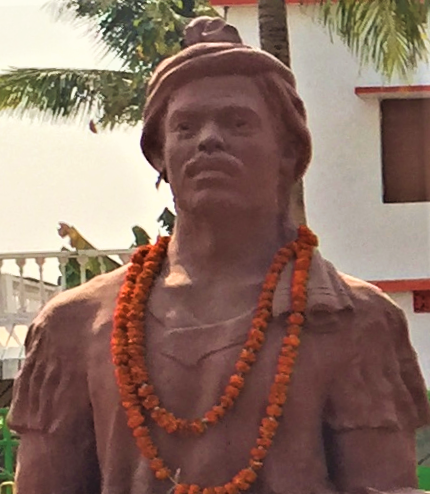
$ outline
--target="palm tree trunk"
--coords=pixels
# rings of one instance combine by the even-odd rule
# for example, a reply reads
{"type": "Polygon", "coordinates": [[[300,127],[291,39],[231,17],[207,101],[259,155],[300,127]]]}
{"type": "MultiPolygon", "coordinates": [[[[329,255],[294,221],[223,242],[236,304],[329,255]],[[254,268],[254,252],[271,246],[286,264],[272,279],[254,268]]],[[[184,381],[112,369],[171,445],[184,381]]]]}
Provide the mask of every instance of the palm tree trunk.
{"type": "Polygon", "coordinates": [[[287,10],[284,0],[259,0],[258,5],[259,34],[260,38],[260,44],[262,49],[273,55],[288,67],[291,67],[289,40],[287,18],[287,10]]]}
{"type": "MultiPolygon", "coordinates": [[[[258,0],[258,13],[260,44],[262,49],[273,55],[288,67],[291,67],[291,57],[287,16],[287,9],[285,4],[285,0],[258,0]]],[[[303,180],[300,180],[293,188],[291,196],[290,206],[292,217],[296,224],[306,224],[306,216],[304,200],[304,187],[303,180]]]]}

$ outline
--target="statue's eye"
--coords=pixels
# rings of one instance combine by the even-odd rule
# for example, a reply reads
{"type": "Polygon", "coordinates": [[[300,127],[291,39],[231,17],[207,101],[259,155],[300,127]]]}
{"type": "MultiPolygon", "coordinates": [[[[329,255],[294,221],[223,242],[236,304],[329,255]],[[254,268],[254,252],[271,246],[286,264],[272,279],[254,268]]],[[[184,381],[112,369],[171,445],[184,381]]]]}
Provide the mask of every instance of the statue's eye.
{"type": "Polygon", "coordinates": [[[245,119],[239,118],[234,121],[234,125],[236,129],[243,129],[247,127],[247,122],[245,119]]]}
{"type": "Polygon", "coordinates": [[[191,130],[191,124],[187,122],[181,122],[177,124],[177,130],[180,132],[186,132],[191,130]]]}

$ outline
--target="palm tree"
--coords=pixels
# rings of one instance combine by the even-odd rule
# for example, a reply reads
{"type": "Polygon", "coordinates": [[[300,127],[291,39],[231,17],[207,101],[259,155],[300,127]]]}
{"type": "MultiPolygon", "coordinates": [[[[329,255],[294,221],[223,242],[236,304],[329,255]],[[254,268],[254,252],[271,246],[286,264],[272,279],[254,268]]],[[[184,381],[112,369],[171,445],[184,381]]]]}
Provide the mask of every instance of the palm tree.
{"type": "MultiPolygon", "coordinates": [[[[181,5],[174,0],[160,0],[156,2],[145,0],[56,0],[53,4],[59,16],[68,14],[78,21],[91,21],[106,53],[113,54],[123,63],[120,71],[102,70],[43,69],[31,68],[13,69],[0,76],[0,110],[16,116],[34,113],[35,108],[51,119],[74,119],[79,116],[90,119],[90,128],[94,133],[100,128],[113,128],[120,124],[139,124],[144,103],[144,87],[154,67],[162,59],[179,50],[183,28],[189,17],[203,14],[216,15],[204,0],[182,0],[181,5]]],[[[427,56],[426,29],[430,0],[320,0],[318,11],[325,26],[332,32],[337,34],[363,63],[371,63],[389,78],[396,71],[404,75],[415,68],[427,56]]],[[[258,0],[261,46],[289,66],[290,60],[287,14],[284,0],[258,0]]],[[[299,221],[304,221],[303,186],[298,186],[293,208],[299,221]]]]}

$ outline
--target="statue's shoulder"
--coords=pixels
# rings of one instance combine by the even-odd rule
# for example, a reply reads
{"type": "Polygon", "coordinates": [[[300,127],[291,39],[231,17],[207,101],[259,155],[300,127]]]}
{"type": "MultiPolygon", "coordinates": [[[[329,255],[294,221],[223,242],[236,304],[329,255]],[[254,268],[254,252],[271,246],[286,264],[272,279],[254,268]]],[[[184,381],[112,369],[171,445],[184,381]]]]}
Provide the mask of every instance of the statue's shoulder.
{"type": "Polygon", "coordinates": [[[379,311],[384,313],[389,312],[398,313],[403,311],[400,308],[388,295],[375,285],[366,281],[338,271],[337,275],[346,288],[353,305],[357,310],[360,309],[379,311]]]}
{"type": "Polygon", "coordinates": [[[332,319],[337,328],[335,336],[336,348],[333,352],[336,367],[330,393],[331,410],[326,419],[334,430],[348,430],[352,428],[379,427],[410,430],[430,423],[430,412],[425,385],[416,354],[411,342],[406,316],[401,308],[384,292],[370,283],[337,271],[330,265],[330,278],[337,281],[332,283],[348,298],[348,304],[337,319],[332,319]]]}
{"type": "Polygon", "coordinates": [[[113,314],[116,300],[127,271],[127,264],[111,272],[97,276],[84,284],[60,293],[54,297],[44,306],[31,325],[27,341],[36,335],[40,337],[49,334],[50,339],[61,340],[65,336],[67,341],[75,340],[83,337],[94,324],[95,320],[103,313],[113,314]]]}
{"type": "Polygon", "coordinates": [[[333,264],[318,254],[316,257],[315,268],[316,288],[324,294],[327,294],[334,299],[341,300],[342,304],[338,303],[339,307],[352,309],[353,314],[360,315],[364,312],[384,317],[388,314],[400,316],[404,311],[385,293],[377,286],[364,280],[339,271],[333,264]]]}

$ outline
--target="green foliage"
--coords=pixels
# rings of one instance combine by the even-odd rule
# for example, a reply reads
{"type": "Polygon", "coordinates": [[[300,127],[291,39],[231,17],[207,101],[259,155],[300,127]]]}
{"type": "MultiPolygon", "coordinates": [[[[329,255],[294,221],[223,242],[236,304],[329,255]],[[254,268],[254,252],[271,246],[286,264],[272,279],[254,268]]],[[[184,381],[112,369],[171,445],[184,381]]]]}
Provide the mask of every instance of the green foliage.
{"type": "Polygon", "coordinates": [[[64,0],[58,5],[58,0],[52,5],[57,5],[57,11],[61,15],[65,13],[79,20],[86,19],[97,23],[96,31],[98,38],[102,40],[108,52],[115,53],[123,63],[123,67],[132,71],[151,71],[162,59],[179,51],[183,30],[190,18],[199,15],[217,15],[205,0],[183,0],[179,2],[175,0],[123,0],[119,1],[109,0],[64,0]]]}
{"type": "Polygon", "coordinates": [[[135,239],[131,247],[132,248],[140,246],[149,244],[151,239],[147,232],[141,227],[139,226],[134,226],[132,229],[133,234],[135,238],[135,239]]]}
{"type": "Polygon", "coordinates": [[[324,24],[329,27],[330,32],[338,34],[342,40],[360,60],[364,64],[372,63],[379,72],[390,78],[397,72],[404,77],[416,69],[420,61],[427,61],[429,48],[427,30],[427,25],[430,8],[430,0],[320,0],[320,11],[324,24]]]}
{"type": "Polygon", "coordinates": [[[98,121],[101,126],[112,128],[116,125],[124,123],[133,124],[140,120],[143,106],[142,89],[145,84],[147,75],[143,73],[120,72],[100,70],[50,69],[14,69],[0,76],[0,110],[6,110],[19,116],[36,109],[55,120],[59,118],[64,120],[74,119],[80,115],[87,114],[101,115],[98,121]]]}
{"type": "Polygon", "coordinates": [[[168,233],[170,235],[172,234],[175,220],[175,215],[167,208],[165,208],[162,213],[157,220],[168,233]]]}
{"type": "MultiPolygon", "coordinates": [[[[114,270],[122,265],[108,256],[102,256],[99,258],[89,258],[85,267],[85,279],[89,280],[100,274],[114,270]]],[[[76,258],[70,258],[66,265],[65,270],[66,288],[72,288],[81,285],[81,267],[76,258]]],[[[141,227],[137,225],[131,228],[134,237],[134,241],[130,247],[130,249],[149,244],[151,241],[149,234],[141,227]]],[[[169,235],[172,233],[175,216],[167,207],[157,220],[161,227],[166,230],[169,235]]],[[[82,240],[79,251],[84,251],[87,249],[93,250],[94,248],[91,244],[84,239],[79,235],[82,240]]],[[[58,281],[59,286],[61,283],[61,276],[58,281]]],[[[67,250],[65,247],[63,250],[67,250]]]]}
{"type": "Polygon", "coordinates": [[[190,17],[198,15],[215,15],[214,10],[203,0],[183,0],[183,3],[172,0],[54,0],[50,5],[58,17],[71,17],[75,22],[86,23],[102,45],[105,55],[114,55],[122,64],[122,71],[101,70],[45,69],[32,68],[12,69],[0,75],[0,110],[19,117],[26,115],[35,116],[34,110],[53,120],[93,117],[99,126],[110,129],[119,124],[137,125],[140,121],[145,99],[145,87],[152,70],[162,59],[175,53],[180,49],[183,29],[190,17]]]}

